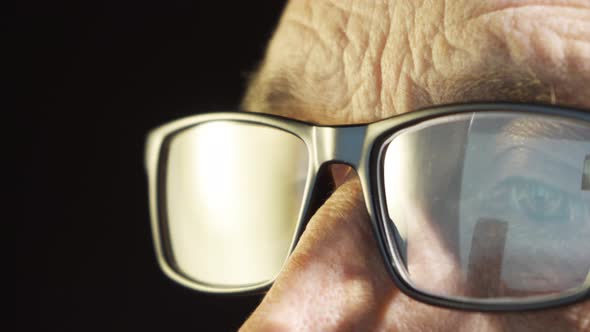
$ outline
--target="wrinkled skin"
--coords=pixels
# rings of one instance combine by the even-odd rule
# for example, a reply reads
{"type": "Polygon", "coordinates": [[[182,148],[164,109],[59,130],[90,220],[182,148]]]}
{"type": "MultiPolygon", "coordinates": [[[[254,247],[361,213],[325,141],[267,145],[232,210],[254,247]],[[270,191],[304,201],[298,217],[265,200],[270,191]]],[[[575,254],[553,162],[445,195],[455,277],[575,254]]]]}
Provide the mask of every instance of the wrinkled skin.
{"type": "MultiPolygon", "coordinates": [[[[291,0],[270,43],[264,62],[251,82],[243,106],[250,111],[272,113],[322,124],[349,124],[370,122],[430,105],[459,102],[488,101],[532,102],[573,106],[590,110],[590,4],[587,0],[530,0],[522,1],[442,0],[420,1],[400,0],[371,1],[291,0]]],[[[438,308],[415,301],[399,291],[390,279],[375,243],[357,175],[341,166],[333,171],[338,188],[311,219],[298,245],[270,291],[242,328],[246,331],[344,331],[348,330],[425,331],[590,331],[590,301],[563,308],[524,313],[476,313],[438,308]]]]}

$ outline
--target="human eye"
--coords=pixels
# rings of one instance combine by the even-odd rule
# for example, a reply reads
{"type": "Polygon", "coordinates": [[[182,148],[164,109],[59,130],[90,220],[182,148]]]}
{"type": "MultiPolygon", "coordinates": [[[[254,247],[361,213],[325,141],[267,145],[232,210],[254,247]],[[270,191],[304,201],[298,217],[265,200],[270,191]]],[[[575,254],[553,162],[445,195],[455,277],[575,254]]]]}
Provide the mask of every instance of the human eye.
{"type": "Polygon", "coordinates": [[[530,220],[541,223],[556,221],[565,221],[570,219],[572,200],[566,193],[554,187],[540,183],[540,182],[522,179],[512,179],[504,185],[507,186],[509,196],[507,197],[510,208],[514,209],[530,220]]]}
{"type": "Polygon", "coordinates": [[[573,223],[581,221],[587,213],[588,205],[583,202],[581,198],[577,197],[566,191],[554,185],[528,178],[520,177],[511,177],[502,181],[495,186],[487,196],[484,205],[485,210],[493,210],[498,213],[509,216],[520,221],[540,225],[545,224],[558,225],[568,223],[573,223]]]}

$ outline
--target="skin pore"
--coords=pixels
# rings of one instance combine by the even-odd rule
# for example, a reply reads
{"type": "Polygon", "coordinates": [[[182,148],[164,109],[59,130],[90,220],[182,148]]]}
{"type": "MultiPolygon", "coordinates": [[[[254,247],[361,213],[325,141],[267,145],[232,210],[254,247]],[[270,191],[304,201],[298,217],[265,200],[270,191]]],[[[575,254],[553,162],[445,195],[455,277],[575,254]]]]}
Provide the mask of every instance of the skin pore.
{"type": "MultiPolygon", "coordinates": [[[[571,106],[590,110],[590,27],[590,2],[586,0],[497,0],[493,1],[471,0],[390,0],[372,1],[292,0],[288,4],[258,72],[254,76],[244,99],[244,108],[250,111],[276,114],[320,124],[350,124],[371,122],[432,105],[481,101],[531,102],[571,106]]],[[[386,270],[375,243],[357,175],[345,167],[336,167],[334,173],[337,189],[311,219],[297,247],[266,297],[242,328],[246,331],[345,331],[349,330],[422,331],[590,331],[590,301],[558,309],[532,312],[496,314],[458,311],[429,306],[407,297],[396,288],[386,270]]]]}

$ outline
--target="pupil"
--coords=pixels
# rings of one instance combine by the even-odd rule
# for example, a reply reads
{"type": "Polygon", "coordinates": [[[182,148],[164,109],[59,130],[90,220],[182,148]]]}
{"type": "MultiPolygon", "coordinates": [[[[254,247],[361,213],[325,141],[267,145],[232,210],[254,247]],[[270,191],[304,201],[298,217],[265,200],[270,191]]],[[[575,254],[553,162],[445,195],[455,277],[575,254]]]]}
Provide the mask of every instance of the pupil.
{"type": "Polygon", "coordinates": [[[534,183],[528,183],[524,184],[521,184],[518,195],[521,208],[528,214],[537,218],[543,218],[552,217],[559,209],[561,203],[559,194],[554,192],[542,185],[534,183]]]}
{"type": "Polygon", "coordinates": [[[546,204],[547,202],[548,195],[547,191],[543,188],[542,187],[533,185],[533,187],[537,187],[533,189],[533,205],[536,210],[541,211],[545,208],[547,208],[546,204]]]}

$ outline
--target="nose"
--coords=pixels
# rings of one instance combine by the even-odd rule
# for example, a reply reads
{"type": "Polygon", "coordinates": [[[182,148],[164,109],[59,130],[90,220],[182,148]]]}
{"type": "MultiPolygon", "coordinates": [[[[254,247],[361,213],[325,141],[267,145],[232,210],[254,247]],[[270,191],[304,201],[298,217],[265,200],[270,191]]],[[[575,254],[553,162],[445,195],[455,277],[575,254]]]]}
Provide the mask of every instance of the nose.
{"type": "Polygon", "coordinates": [[[281,273],[259,307],[244,326],[243,330],[265,330],[274,331],[281,330],[306,331],[319,330],[323,331],[359,330],[372,330],[382,312],[377,309],[398,293],[391,281],[384,267],[374,239],[362,194],[360,183],[354,172],[341,168],[335,174],[335,184],[342,183],[310,220],[295,250],[281,273]],[[347,173],[345,180],[339,178],[347,173]]]}
{"type": "Polygon", "coordinates": [[[361,184],[355,172],[346,167],[333,167],[332,171],[337,188],[328,199],[316,212],[308,224],[295,250],[262,302],[240,330],[245,331],[391,331],[458,330],[473,327],[480,331],[496,330],[492,320],[480,314],[470,314],[433,307],[413,300],[403,294],[396,288],[387,271],[376,244],[362,194],[361,184]]]}

